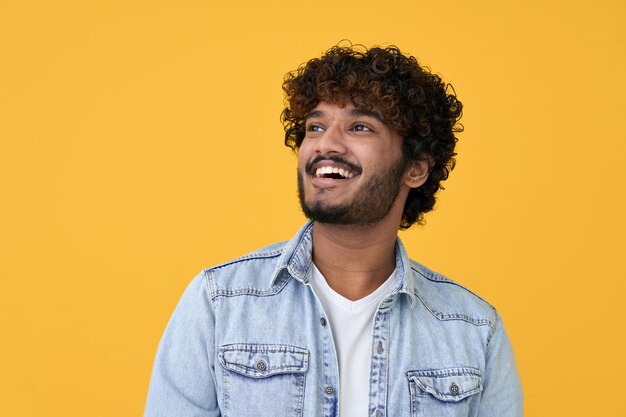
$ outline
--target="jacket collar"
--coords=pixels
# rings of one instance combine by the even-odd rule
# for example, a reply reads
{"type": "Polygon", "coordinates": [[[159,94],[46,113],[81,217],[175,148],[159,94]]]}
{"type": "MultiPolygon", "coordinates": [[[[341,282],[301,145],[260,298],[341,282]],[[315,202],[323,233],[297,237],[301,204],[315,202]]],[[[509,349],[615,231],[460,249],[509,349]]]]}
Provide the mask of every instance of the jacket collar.
{"type": "MultiPolygon", "coordinates": [[[[272,275],[270,285],[272,286],[281,285],[288,279],[293,278],[302,283],[307,285],[309,271],[312,264],[312,229],[314,225],[313,221],[308,221],[285,246],[274,271],[272,275]]],[[[403,293],[409,296],[411,300],[411,306],[413,306],[416,300],[416,295],[415,282],[412,275],[411,264],[403,244],[399,237],[396,240],[396,267],[393,274],[397,283],[393,293],[403,293]]]]}

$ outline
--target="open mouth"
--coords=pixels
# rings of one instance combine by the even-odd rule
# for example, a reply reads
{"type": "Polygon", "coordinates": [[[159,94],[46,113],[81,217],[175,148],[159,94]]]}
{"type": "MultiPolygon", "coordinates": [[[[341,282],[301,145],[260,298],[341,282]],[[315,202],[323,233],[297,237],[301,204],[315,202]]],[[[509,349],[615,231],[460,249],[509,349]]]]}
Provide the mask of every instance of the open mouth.
{"type": "Polygon", "coordinates": [[[306,171],[315,179],[349,180],[361,174],[361,168],[357,165],[344,160],[337,156],[332,155],[327,157],[318,156],[306,165],[306,171]]]}
{"type": "Polygon", "coordinates": [[[342,168],[338,167],[326,166],[316,167],[314,174],[316,178],[342,179],[349,179],[354,177],[355,173],[347,169],[342,168]]]}

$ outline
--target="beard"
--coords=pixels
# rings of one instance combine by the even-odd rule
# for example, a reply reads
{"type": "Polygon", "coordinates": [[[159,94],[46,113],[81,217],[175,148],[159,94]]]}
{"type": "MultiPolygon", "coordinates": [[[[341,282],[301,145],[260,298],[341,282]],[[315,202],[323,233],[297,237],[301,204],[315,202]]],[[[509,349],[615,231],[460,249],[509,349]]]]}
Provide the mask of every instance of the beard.
{"type": "Polygon", "coordinates": [[[317,199],[309,205],[305,198],[302,173],[298,169],[298,194],[301,208],[305,216],[311,220],[321,223],[341,225],[362,226],[372,225],[382,220],[389,212],[400,191],[401,180],[407,165],[405,159],[401,157],[399,162],[393,163],[383,171],[371,177],[354,192],[353,200],[341,204],[331,205],[317,199]]]}

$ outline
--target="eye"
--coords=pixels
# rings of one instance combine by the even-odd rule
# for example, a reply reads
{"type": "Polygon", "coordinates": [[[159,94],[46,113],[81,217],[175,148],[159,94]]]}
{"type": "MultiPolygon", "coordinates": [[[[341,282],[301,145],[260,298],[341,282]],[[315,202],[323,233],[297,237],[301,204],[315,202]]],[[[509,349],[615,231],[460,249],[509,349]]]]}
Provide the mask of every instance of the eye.
{"type": "Polygon", "coordinates": [[[324,128],[316,124],[311,124],[307,126],[306,127],[306,131],[309,132],[320,132],[324,131],[324,128]]]}
{"type": "Polygon", "coordinates": [[[369,132],[374,130],[369,126],[365,124],[361,123],[355,123],[351,128],[351,130],[359,132],[369,132]]]}

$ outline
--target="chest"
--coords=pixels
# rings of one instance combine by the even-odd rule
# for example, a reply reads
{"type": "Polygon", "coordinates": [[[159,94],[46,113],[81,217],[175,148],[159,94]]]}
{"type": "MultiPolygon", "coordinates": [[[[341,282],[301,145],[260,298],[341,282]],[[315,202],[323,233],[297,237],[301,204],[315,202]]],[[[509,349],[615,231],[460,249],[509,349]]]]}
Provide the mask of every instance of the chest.
{"type": "Polygon", "coordinates": [[[441,322],[419,304],[412,306],[402,298],[373,312],[370,323],[360,329],[367,337],[356,337],[360,346],[353,350],[347,345],[338,345],[333,335],[332,321],[317,297],[308,287],[302,285],[300,289],[287,287],[281,293],[266,297],[252,296],[225,297],[220,299],[216,311],[215,343],[218,402],[225,415],[236,416],[280,415],[291,416],[337,416],[339,410],[341,394],[346,387],[341,385],[340,362],[361,350],[358,363],[362,364],[364,351],[368,370],[360,376],[369,393],[365,408],[368,415],[419,416],[470,416],[480,396],[482,371],[484,367],[484,341],[487,330],[459,321],[441,322]],[[367,347],[361,346],[365,339],[367,347]]]}

